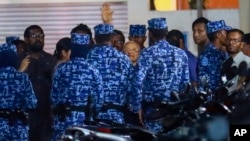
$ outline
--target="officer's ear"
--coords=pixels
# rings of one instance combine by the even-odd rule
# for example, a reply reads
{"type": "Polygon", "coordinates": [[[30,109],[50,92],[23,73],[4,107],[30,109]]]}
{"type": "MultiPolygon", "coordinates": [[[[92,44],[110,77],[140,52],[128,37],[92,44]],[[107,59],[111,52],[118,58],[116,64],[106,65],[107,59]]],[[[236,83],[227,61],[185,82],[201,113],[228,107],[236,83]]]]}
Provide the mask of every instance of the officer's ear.
{"type": "Polygon", "coordinates": [[[96,42],[95,38],[91,39],[93,40],[93,44],[96,44],[96,42]]]}
{"type": "Polygon", "coordinates": [[[221,35],[221,31],[215,33],[215,38],[219,39],[222,34],[221,35]]]}
{"type": "Polygon", "coordinates": [[[240,42],[240,47],[241,51],[242,49],[245,45],[245,43],[244,42],[240,42]]]}
{"type": "Polygon", "coordinates": [[[185,45],[183,40],[181,39],[179,39],[179,46],[180,48],[184,48],[185,45]]]}

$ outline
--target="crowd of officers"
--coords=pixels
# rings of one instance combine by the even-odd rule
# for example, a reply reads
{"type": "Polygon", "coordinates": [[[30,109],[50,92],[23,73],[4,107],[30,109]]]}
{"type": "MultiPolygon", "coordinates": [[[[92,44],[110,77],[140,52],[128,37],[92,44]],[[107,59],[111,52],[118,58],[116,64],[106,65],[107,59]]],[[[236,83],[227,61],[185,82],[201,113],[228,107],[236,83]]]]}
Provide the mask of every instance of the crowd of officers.
{"type": "MultiPolygon", "coordinates": [[[[195,20],[192,25],[194,41],[201,50],[197,59],[192,53],[188,51],[183,34],[178,30],[172,30],[168,32],[168,26],[165,18],[153,18],[148,21],[147,29],[145,25],[130,25],[129,40],[126,44],[123,35],[119,30],[115,30],[113,25],[106,23],[94,26],[94,40],[90,28],[86,25],[80,24],[72,29],[70,33],[70,38],[66,37],[59,40],[57,44],[54,56],[44,51],[44,41],[45,33],[39,25],[31,25],[24,30],[24,42],[10,36],[5,43],[0,46],[0,96],[1,101],[0,108],[0,140],[21,141],[43,141],[56,140],[68,126],[84,124],[84,120],[95,120],[99,119],[108,120],[121,124],[128,123],[145,128],[156,133],[162,130],[162,121],[148,121],[146,115],[147,109],[142,106],[151,103],[157,103],[170,100],[170,92],[181,92],[189,82],[194,91],[202,91],[201,80],[205,75],[208,80],[208,88],[215,92],[220,83],[222,66],[225,71],[232,66],[238,67],[242,60],[249,64],[248,47],[244,46],[244,32],[238,29],[233,29],[225,24],[225,20],[215,21],[210,21],[202,17],[195,20]],[[149,46],[144,48],[148,28],[149,46]],[[222,65],[229,59],[234,59],[230,66],[222,65]],[[22,48],[23,44],[27,48],[22,48]]],[[[237,80],[236,89],[240,89],[245,86],[246,77],[231,78],[237,80]]]]}

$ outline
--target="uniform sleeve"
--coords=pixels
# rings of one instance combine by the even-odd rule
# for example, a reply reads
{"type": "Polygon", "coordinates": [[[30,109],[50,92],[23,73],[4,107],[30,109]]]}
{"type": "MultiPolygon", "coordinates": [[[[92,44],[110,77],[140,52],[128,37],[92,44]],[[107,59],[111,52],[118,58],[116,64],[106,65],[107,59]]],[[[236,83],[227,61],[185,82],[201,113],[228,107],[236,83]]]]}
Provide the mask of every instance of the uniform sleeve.
{"type": "Polygon", "coordinates": [[[93,83],[92,88],[93,92],[92,90],[93,105],[97,113],[98,113],[98,112],[101,108],[104,102],[104,97],[103,86],[102,88],[103,84],[102,78],[98,70],[94,69],[93,74],[93,83]]]}
{"type": "Polygon", "coordinates": [[[183,60],[182,58],[183,62],[181,63],[183,63],[182,68],[183,68],[182,72],[183,71],[181,75],[181,79],[180,84],[179,91],[183,89],[186,85],[186,84],[190,83],[190,78],[189,69],[188,58],[186,54],[184,52],[183,56],[183,60]]]}
{"type": "Polygon", "coordinates": [[[26,103],[23,105],[25,105],[27,109],[35,109],[37,105],[37,99],[34,92],[32,85],[27,75],[26,74],[24,78],[24,82],[23,85],[24,83],[23,89],[24,87],[23,92],[23,96],[22,94],[23,102],[21,103],[26,103]]]}
{"type": "Polygon", "coordinates": [[[60,92],[60,84],[59,86],[60,82],[60,80],[61,74],[60,76],[61,72],[60,74],[60,68],[59,68],[60,66],[58,66],[58,68],[56,69],[52,78],[52,82],[51,97],[51,101],[53,108],[56,103],[57,105],[58,97],[58,96],[60,92]]]}
{"type": "Polygon", "coordinates": [[[141,54],[138,60],[138,62],[136,66],[135,67],[133,76],[132,81],[132,106],[133,112],[137,113],[141,108],[142,94],[143,81],[144,81],[146,74],[147,70],[149,67],[149,60],[146,59],[145,54],[141,54]]]}
{"type": "Polygon", "coordinates": [[[207,55],[201,55],[198,59],[198,65],[197,63],[198,73],[198,90],[200,91],[204,91],[204,89],[202,85],[202,81],[201,83],[203,77],[207,77],[208,78],[207,74],[209,74],[209,72],[206,72],[209,70],[208,65],[208,59],[207,55]]]}

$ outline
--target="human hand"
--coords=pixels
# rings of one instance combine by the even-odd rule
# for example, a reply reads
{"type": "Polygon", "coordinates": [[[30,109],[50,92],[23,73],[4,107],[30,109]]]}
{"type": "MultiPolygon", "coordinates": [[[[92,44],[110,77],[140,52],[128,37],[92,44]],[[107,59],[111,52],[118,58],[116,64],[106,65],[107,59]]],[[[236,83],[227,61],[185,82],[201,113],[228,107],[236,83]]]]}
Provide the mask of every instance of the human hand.
{"type": "Polygon", "coordinates": [[[28,54],[21,62],[21,64],[18,70],[20,72],[24,72],[27,68],[30,62],[30,57],[28,54]]]}
{"type": "Polygon", "coordinates": [[[144,126],[143,120],[143,116],[142,113],[143,113],[141,109],[138,113],[139,119],[141,125],[144,126]]]}
{"type": "Polygon", "coordinates": [[[113,19],[112,20],[113,12],[111,9],[109,4],[108,3],[104,3],[102,6],[101,10],[101,14],[103,22],[108,24],[112,24],[111,23],[113,19]]]}

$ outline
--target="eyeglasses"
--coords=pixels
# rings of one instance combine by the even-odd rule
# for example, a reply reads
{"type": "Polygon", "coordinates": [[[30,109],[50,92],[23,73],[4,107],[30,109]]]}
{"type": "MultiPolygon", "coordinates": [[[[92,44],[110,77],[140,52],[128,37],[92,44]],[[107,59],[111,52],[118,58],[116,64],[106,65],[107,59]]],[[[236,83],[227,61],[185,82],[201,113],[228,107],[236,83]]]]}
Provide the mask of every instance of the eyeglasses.
{"type": "Polygon", "coordinates": [[[34,39],[38,37],[41,38],[43,38],[45,35],[42,33],[39,33],[35,34],[30,34],[29,37],[34,39]]]}
{"type": "Polygon", "coordinates": [[[137,49],[125,49],[122,51],[127,52],[139,52],[141,50],[137,49]]]}
{"type": "Polygon", "coordinates": [[[124,44],[124,42],[123,41],[115,40],[115,44],[124,44]]]}
{"type": "Polygon", "coordinates": [[[227,41],[229,43],[236,43],[243,42],[241,40],[237,39],[232,39],[228,38],[227,41]]]}

